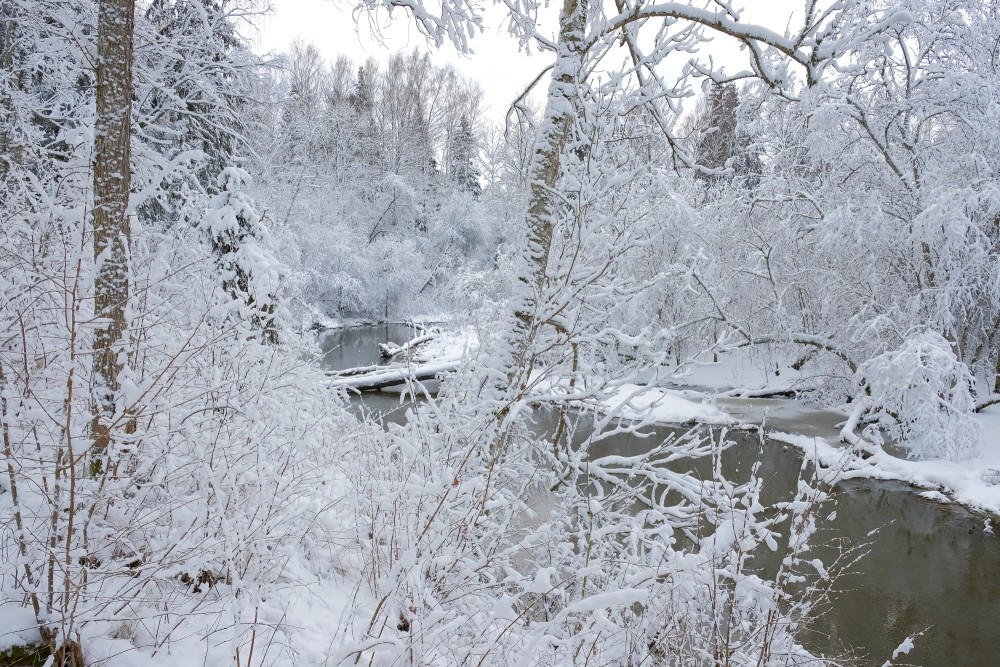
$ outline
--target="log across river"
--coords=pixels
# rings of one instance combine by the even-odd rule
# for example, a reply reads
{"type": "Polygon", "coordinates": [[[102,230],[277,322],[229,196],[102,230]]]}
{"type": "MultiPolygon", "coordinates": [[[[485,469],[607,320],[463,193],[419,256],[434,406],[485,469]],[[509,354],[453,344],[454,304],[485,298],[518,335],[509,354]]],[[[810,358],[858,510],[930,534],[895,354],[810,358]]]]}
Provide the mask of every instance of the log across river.
{"type": "MultiPolygon", "coordinates": [[[[1000,536],[984,532],[983,518],[962,508],[924,500],[904,484],[857,480],[839,484],[832,503],[825,507],[819,538],[851,545],[869,543],[868,554],[836,582],[831,603],[800,638],[809,649],[850,665],[881,666],[904,637],[926,629],[909,655],[901,656],[897,663],[938,667],[992,667],[1000,665],[1000,536]]],[[[767,500],[789,497],[795,486],[802,455],[796,450],[768,440],[762,446],[754,436],[736,433],[729,435],[739,443],[723,456],[725,473],[736,481],[744,479],[754,462],[760,459],[767,500]]],[[[328,371],[375,364],[379,361],[378,343],[409,340],[414,336],[411,327],[383,326],[338,330],[321,334],[320,344],[325,354],[320,362],[328,371]]],[[[374,414],[388,421],[402,422],[409,399],[401,406],[399,393],[373,392],[351,399],[355,410],[374,414]]],[[[835,426],[836,417],[828,413],[797,408],[787,410],[780,429],[806,434],[825,433],[835,426]]],[[[595,454],[636,454],[649,448],[651,439],[620,435],[603,440],[595,454]]],[[[726,401],[724,407],[732,413],[742,405],[748,410],[771,406],[773,411],[789,403],[760,401],[726,401]]],[[[553,417],[537,410],[535,428],[541,434],[554,428],[553,417]]],[[[666,437],[673,429],[665,426],[653,430],[666,437]]],[[[825,559],[834,553],[832,545],[818,554],[825,559]]],[[[773,564],[760,563],[764,571],[773,564]]]]}
{"type": "Polygon", "coordinates": [[[339,387],[351,389],[358,391],[377,391],[398,385],[416,382],[425,382],[437,379],[446,374],[457,370],[460,362],[456,361],[447,362],[411,364],[400,364],[388,366],[370,366],[354,368],[339,374],[331,374],[329,383],[329,387],[339,387]]]}

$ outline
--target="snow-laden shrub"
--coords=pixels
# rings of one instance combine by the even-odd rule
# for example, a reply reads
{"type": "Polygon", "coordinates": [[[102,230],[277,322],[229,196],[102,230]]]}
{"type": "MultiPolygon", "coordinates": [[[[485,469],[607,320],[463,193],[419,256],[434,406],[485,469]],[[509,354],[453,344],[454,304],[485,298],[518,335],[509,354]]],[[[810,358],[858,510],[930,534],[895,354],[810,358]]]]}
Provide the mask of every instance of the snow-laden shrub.
{"type": "Polygon", "coordinates": [[[860,366],[856,377],[866,393],[861,399],[863,405],[879,418],[879,425],[889,437],[906,447],[913,458],[940,458],[958,460],[975,457],[980,450],[983,434],[981,425],[974,417],[974,380],[968,368],[955,354],[950,343],[937,332],[927,331],[909,337],[900,348],[886,352],[871,359],[860,366]]]}
{"type": "Polygon", "coordinates": [[[119,378],[109,447],[94,455],[90,432],[96,381],[90,367],[91,329],[85,325],[93,299],[87,287],[93,260],[79,236],[84,225],[66,225],[67,235],[40,216],[25,216],[0,229],[0,245],[20,251],[0,256],[0,421],[6,464],[0,495],[0,523],[6,531],[0,545],[3,561],[17,565],[0,571],[0,606],[30,605],[49,646],[79,645],[93,664],[104,664],[98,656],[143,651],[167,655],[187,641],[205,646],[208,664],[230,662],[236,651],[248,652],[261,623],[268,623],[271,656],[289,647],[273,605],[278,590],[290,590],[300,583],[305,560],[329,553],[329,534],[337,519],[324,511],[333,501],[337,473],[333,465],[345,418],[339,399],[322,386],[322,374],[301,364],[301,350],[262,342],[258,320],[237,303],[219,277],[216,249],[201,230],[178,225],[168,234],[143,230],[133,239],[133,302],[121,355],[129,360],[119,378]]]}
{"type": "Polygon", "coordinates": [[[469,403],[469,388],[462,377],[379,442],[358,443],[354,496],[359,499],[358,528],[367,613],[328,663],[332,665],[499,665],[662,664],[689,667],[716,665],[823,665],[795,640],[796,627],[810,615],[810,594],[826,586],[828,572],[808,553],[818,505],[826,496],[803,482],[788,503],[768,507],[760,501],[761,479],[737,485],[724,479],[717,461],[724,441],[693,432],[650,445],[650,451],[633,456],[593,456],[587,448],[602,436],[594,433],[576,450],[556,449],[522,421],[501,425],[469,403]],[[755,555],[776,550],[783,554],[778,573],[766,578],[750,566],[755,555]],[[700,459],[716,470],[707,480],[670,469],[686,469],[700,459]]]}
{"type": "Polygon", "coordinates": [[[273,255],[270,236],[245,189],[251,178],[243,169],[228,167],[221,172],[216,182],[221,192],[212,202],[200,226],[210,240],[223,288],[239,311],[237,318],[249,321],[261,333],[263,340],[277,342],[278,324],[275,311],[279,303],[278,295],[281,285],[288,273],[288,268],[273,255]]]}

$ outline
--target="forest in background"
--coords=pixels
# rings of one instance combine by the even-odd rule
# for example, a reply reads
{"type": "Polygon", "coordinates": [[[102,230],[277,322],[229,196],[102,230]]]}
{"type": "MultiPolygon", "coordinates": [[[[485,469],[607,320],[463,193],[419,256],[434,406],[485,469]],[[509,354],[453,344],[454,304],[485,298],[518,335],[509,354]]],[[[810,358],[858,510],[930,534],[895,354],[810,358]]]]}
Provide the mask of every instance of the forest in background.
{"type": "MultiPolygon", "coordinates": [[[[860,456],[894,440],[917,458],[960,460],[975,456],[984,434],[975,414],[1000,400],[1000,194],[998,190],[998,8],[984,0],[806,2],[801,25],[783,34],[744,23],[726,3],[566,3],[555,40],[527,4],[509,3],[515,37],[552,57],[551,83],[537,108],[519,100],[501,127],[486,122],[480,86],[419,51],[394,54],[387,63],[325,62],[314,47],[299,43],[280,58],[253,53],[240,28],[260,10],[251,0],[0,0],[0,413],[6,471],[0,484],[1,620],[27,618],[56,664],[405,664],[815,664],[795,636],[830,578],[809,552],[817,514],[837,471],[805,471],[796,496],[764,507],[760,481],[669,472],[666,462],[718,460],[726,438],[692,430],[634,457],[587,458],[591,443],[647,424],[594,406],[624,387],[659,380],[695,357],[753,348],[781,391],[847,410],[845,437],[860,456]],[[324,318],[397,319],[436,316],[477,327],[479,351],[406,425],[389,431],[355,417],[306,358],[316,350],[308,326],[324,318]],[[746,70],[723,71],[712,64],[710,34],[728,35],[745,46],[746,70]],[[754,549],[784,549],[782,568],[765,578],[749,566],[754,549]],[[535,408],[559,414],[558,429],[542,437],[530,429],[535,408]],[[668,57],[686,63],[669,82],[656,69],[668,57]],[[541,492],[551,497],[544,511],[528,502],[541,492]],[[574,438],[581,418],[593,432],[574,438]]],[[[471,5],[405,3],[429,40],[466,46],[478,23],[471,5]]]]}
{"type": "MultiPolygon", "coordinates": [[[[872,61],[790,100],[759,83],[697,81],[668,134],[628,88],[594,91],[595,116],[580,127],[590,191],[573,193],[575,238],[566,238],[566,263],[547,269],[556,281],[584,248],[612,266],[621,282],[620,298],[593,303],[625,336],[659,340],[666,355],[655,363],[680,367],[693,356],[751,346],[764,348],[762,363],[791,377],[781,388],[834,406],[852,402],[863,384],[864,413],[922,454],[963,458],[974,454],[980,437],[964,415],[993,404],[1000,395],[1000,284],[997,246],[1000,228],[991,135],[996,65],[985,18],[976,24],[956,6],[951,16],[962,25],[937,26],[929,7],[921,29],[899,34],[900,53],[865,53],[872,61]]],[[[503,126],[490,126],[478,105],[477,82],[466,81],[417,52],[395,54],[383,72],[373,60],[359,66],[342,57],[330,67],[314,48],[297,44],[272,89],[275,111],[265,132],[272,148],[253,169],[257,201],[266,201],[293,240],[284,258],[305,275],[300,299],[323,316],[384,319],[457,314],[480,324],[500,316],[512,283],[529,193],[531,152],[540,111],[523,102],[512,107],[503,126]]],[[[606,351],[620,344],[609,338],[597,345],[606,351]]]]}

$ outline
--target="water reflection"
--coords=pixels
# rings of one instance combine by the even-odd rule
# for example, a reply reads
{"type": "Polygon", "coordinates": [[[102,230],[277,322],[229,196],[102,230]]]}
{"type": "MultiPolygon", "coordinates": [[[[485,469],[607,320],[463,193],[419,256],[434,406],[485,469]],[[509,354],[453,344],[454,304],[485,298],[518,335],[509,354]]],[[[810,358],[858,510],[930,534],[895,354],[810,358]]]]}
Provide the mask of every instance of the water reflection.
{"type": "MultiPolygon", "coordinates": [[[[902,484],[861,480],[843,482],[836,490],[815,543],[838,541],[846,545],[868,544],[868,554],[836,582],[831,603],[800,638],[813,652],[842,658],[845,664],[882,666],[905,636],[926,629],[911,653],[895,662],[932,667],[989,667],[1000,665],[1000,538],[983,533],[983,519],[959,507],[939,505],[923,499],[902,484]]],[[[756,461],[761,464],[757,474],[765,480],[764,502],[790,498],[802,465],[799,451],[770,440],[762,444],[754,434],[730,433],[738,444],[723,455],[723,472],[735,481],[745,481],[756,461]]],[[[839,430],[840,413],[811,411],[785,401],[719,400],[719,406],[754,423],[767,407],[769,426],[782,431],[828,437],[839,430]]],[[[390,327],[350,329],[326,333],[321,340],[324,367],[337,369],[378,362],[377,342],[404,342],[413,332],[408,327],[390,327]]],[[[593,445],[593,457],[611,454],[632,455],[644,452],[678,430],[662,427],[647,430],[649,438],[619,433],[593,445]]],[[[400,403],[400,395],[381,391],[352,401],[355,410],[380,415],[383,420],[401,423],[412,399],[400,403]]],[[[553,433],[555,415],[536,410],[534,429],[539,433],[553,433]]],[[[710,475],[707,462],[685,465],[697,475],[710,475]]],[[[832,546],[818,551],[827,563],[836,555],[832,546]]],[[[586,435],[586,417],[582,418],[575,437],[578,441],[586,435]]],[[[765,571],[775,564],[761,563],[765,571]]]]}
{"type": "Polygon", "coordinates": [[[328,330],[320,333],[318,340],[321,351],[319,362],[323,368],[331,370],[341,370],[349,368],[379,364],[381,360],[378,344],[387,342],[404,343],[420,334],[408,324],[385,324],[328,330]]]}

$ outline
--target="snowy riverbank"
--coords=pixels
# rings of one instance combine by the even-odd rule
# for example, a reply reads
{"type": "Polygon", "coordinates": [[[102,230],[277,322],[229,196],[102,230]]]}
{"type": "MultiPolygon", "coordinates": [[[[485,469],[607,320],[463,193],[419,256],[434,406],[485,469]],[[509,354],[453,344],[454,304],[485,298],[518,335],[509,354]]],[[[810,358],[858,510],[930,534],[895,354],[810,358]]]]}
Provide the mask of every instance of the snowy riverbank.
{"type": "Polygon", "coordinates": [[[940,502],[955,502],[971,508],[1000,516],[1000,410],[995,406],[978,415],[988,436],[980,457],[959,462],[940,460],[909,460],[895,456],[881,449],[864,458],[851,452],[847,446],[821,437],[772,431],[768,434],[772,439],[792,445],[824,465],[839,471],[838,479],[872,479],[901,481],[920,489],[920,496],[940,502]]]}
{"type": "Polygon", "coordinates": [[[1000,516],[1000,406],[993,406],[977,416],[987,436],[981,455],[973,459],[957,462],[937,459],[909,460],[883,449],[862,457],[839,439],[831,417],[834,411],[811,408],[793,399],[718,399],[712,395],[688,390],[650,389],[630,385],[622,387],[609,402],[609,410],[614,410],[626,418],[643,419],[652,423],[763,424],[770,438],[796,447],[825,466],[839,471],[838,480],[863,478],[904,482],[921,490],[920,495],[931,500],[957,503],[1000,516]]]}
{"type": "Polygon", "coordinates": [[[985,436],[979,456],[961,461],[937,459],[910,460],[903,449],[892,451],[879,448],[869,455],[859,456],[840,440],[840,429],[849,416],[838,410],[814,408],[794,399],[755,399],[738,397],[766,394],[811,385],[809,374],[795,368],[778,354],[765,360],[752,358],[746,350],[723,355],[719,363],[702,358],[687,365],[671,379],[699,389],[678,388],[678,392],[687,399],[711,402],[743,422],[765,425],[771,438],[796,447],[830,468],[841,471],[840,479],[871,479],[901,481],[919,489],[922,497],[937,501],[958,503],[971,508],[1000,516],[1000,405],[991,406],[975,416],[985,436]]]}
{"type": "MultiPolygon", "coordinates": [[[[958,462],[937,459],[909,460],[902,449],[880,450],[862,457],[840,440],[840,431],[848,415],[836,409],[812,406],[798,400],[785,398],[758,398],[754,397],[810,383],[809,374],[792,368],[790,362],[777,357],[764,360],[743,352],[724,355],[719,363],[701,359],[689,364],[670,378],[676,387],[647,387],[629,382],[598,398],[581,400],[579,405],[592,408],[602,415],[651,424],[763,425],[771,438],[796,447],[831,469],[840,471],[839,479],[864,478],[904,482],[920,490],[920,495],[931,500],[957,503],[1000,516],[1000,406],[993,406],[977,416],[987,437],[980,457],[958,462]]],[[[454,362],[475,356],[479,341],[474,326],[435,332],[434,338],[416,348],[412,359],[423,364],[454,362]]],[[[540,380],[535,386],[534,395],[543,403],[547,395],[566,393],[563,383],[540,380]]],[[[340,326],[351,326],[341,320],[340,326]]]]}

